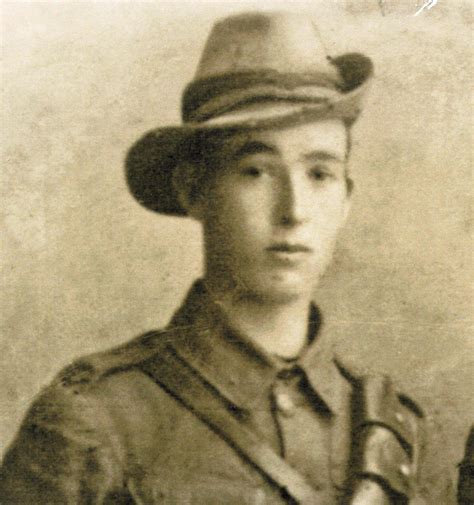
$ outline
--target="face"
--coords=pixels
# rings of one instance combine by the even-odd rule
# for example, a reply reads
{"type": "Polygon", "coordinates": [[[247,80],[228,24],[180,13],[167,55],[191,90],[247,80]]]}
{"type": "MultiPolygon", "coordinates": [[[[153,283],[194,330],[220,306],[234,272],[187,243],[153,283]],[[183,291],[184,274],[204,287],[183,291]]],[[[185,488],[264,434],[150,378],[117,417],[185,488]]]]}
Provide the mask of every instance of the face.
{"type": "Polygon", "coordinates": [[[350,197],[346,177],[346,157],[347,133],[344,124],[338,120],[325,120],[320,122],[277,129],[237,134],[225,143],[217,158],[214,176],[203,196],[195,205],[194,212],[203,224],[206,256],[206,276],[212,281],[262,299],[285,302],[301,297],[310,297],[315,286],[330,261],[338,232],[343,225],[348,211],[350,197]]]}

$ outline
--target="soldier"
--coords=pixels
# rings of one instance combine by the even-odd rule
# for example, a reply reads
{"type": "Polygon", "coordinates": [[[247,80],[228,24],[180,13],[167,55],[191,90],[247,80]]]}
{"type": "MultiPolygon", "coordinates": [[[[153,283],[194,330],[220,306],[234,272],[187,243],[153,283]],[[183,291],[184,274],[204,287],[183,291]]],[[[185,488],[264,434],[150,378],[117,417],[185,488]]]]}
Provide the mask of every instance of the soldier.
{"type": "Polygon", "coordinates": [[[347,363],[347,357],[337,356],[322,326],[321,316],[311,296],[332,255],[335,241],[349,211],[353,184],[348,169],[352,125],[360,113],[362,100],[373,71],[371,59],[358,53],[327,57],[310,19],[289,13],[247,13],[226,18],[213,27],[195,77],[183,93],[183,125],[149,132],[132,147],[127,158],[127,177],[132,195],[146,207],[160,213],[193,217],[203,225],[206,270],[166,328],[146,334],[119,348],[81,359],[63,371],[33,404],[16,439],[5,456],[0,481],[2,503],[15,504],[160,504],[364,504],[451,503],[451,496],[429,495],[429,486],[419,484],[424,463],[422,447],[423,413],[411,398],[396,391],[387,377],[368,374],[347,363]]]}

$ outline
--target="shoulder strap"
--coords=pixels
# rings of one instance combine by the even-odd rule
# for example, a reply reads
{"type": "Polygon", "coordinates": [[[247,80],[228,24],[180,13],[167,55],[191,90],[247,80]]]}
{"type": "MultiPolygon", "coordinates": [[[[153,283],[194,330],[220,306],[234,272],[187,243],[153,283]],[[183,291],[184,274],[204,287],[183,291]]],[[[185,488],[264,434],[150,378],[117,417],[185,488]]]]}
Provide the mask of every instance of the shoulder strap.
{"type": "Polygon", "coordinates": [[[264,476],[280,488],[282,495],[301,505],[321,505],[323,501],[322,494],[318,492],[307,483],[304,477],[277,454],[273,450],[270,446],[244,424],[230,404],[226,405],[224,401],[189,365],[177,355],[171,346],[165,346],[161,352],[152,359],[141,364],[140,368],[151,377],[170,394],[177,399],[197,417],[221,437],[242,456],[264,474],[264,476]]]}

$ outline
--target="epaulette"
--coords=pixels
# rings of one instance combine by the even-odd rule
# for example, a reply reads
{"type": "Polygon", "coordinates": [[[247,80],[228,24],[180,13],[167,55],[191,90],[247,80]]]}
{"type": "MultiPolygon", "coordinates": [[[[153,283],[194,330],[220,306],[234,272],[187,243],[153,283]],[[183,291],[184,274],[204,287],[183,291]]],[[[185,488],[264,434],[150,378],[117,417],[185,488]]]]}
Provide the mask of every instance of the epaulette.
{"type": "Polygon", "coordinates": [[[154,330],[141,335],[126,343],[108,350],[96,353],[80,358],[65,368],[58,374],[52,385],[60,385],[64,387],[72,387],[85,386],[96,382],[112,374],[132,368],[136,366],[159,353],[165,342],[169,340],[175,332],[173,328],[163,330],[154,330]]]}

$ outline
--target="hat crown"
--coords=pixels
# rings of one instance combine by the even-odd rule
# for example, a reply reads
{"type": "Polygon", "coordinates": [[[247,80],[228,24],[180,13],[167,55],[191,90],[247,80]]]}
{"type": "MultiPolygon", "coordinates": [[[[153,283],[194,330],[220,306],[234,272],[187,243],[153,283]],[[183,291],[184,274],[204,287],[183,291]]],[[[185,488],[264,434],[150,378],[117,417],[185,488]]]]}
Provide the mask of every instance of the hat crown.
{"type": "Polygon", "coordinates": [[[336,68],[329,61],[314,23],[306,16],[300,14],[287,12],[251,12],[237,15],[226,18],[215,24],[209,36],[196,72],[195,81],[227,74],[268,70],[286,74],[317,73],[325,74],[336,82],[339,76],[336,68]]]}

